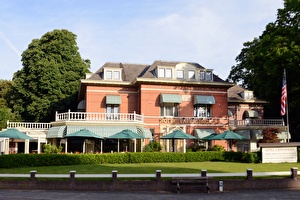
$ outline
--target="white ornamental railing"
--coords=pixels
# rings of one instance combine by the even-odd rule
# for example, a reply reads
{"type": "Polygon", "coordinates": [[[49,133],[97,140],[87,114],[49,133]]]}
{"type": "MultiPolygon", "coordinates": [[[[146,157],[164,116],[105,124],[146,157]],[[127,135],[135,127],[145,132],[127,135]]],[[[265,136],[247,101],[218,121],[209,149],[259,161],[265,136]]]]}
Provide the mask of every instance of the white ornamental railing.
{"type": "Polygon", "coordinates": [[[69,112],[61,113],[56,113],[55,121],[111,121],[130,122],[134,122],[143,123],[144,119],[143,115],[136,114],[135,112],[133,113],[103,113],[83,112],[75,112],[67,111],[69,112]]]}
{"type": "Polygon", "coordinates": [[[284,124],[283,120],[279,119],[246,119],[244,120],[229,120],[229,126],[239,127],[244,126],[284,126],[284,124]]]}
{"type": "Polygon", "coordinates": [[[11,122],[7,121],[7,128],[17,128],[32,129],[47,130],[51,128],[51,124],[49,123],[43,123],[27,122],[11,122]]]}

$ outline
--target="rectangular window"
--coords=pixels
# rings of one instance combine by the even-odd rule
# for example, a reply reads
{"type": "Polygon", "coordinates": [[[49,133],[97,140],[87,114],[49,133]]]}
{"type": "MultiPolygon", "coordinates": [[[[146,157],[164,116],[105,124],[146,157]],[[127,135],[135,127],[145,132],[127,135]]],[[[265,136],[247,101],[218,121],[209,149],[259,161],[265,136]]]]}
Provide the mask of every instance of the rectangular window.
{"type": "Polygon", "coordinates": [[[109,70],[105,72],[105,79],[112,79],[112,71],[109,70]]]}
{"type": "Polygon", "coordinates": [[[120,71],[115,71],[113,72],[114,78],[113,76],[114,80],[120,80],[120,71]]]}
{"type": "Polygon", "coordinates": [[[204,71],[200,71],[200,80],[205,80],[205,72],[204,71]]]}
{"type": "Polygon", "coordinates": [[[106,107],[107,119],[114,120],[119,119],[119,105],[107,104],[106,107]]]}
{"type": "Polygon", "coordinates": [[[172,69],[167,68],[165,71],[166,72],[165,76],[166,74],[166,78],[172,78],[172,69]]]}
{"type": "Polygon", "coordinates": [[[212,117],[211,114],[211,105],[207,104],[196,104],[194,107],[194,117],[212,117]]]}
{"type": "Polygon", "coordinates": [[[188,73],[188,78],[191,79],[195,79],[195,71],[191,70],[189,70],[188,73]]]}
{"type": "Polygon", "coordinates": [[[178,117],[179,115],[179,104],[175,103],[165,103],[161,105],[161,116],[169,116],[178,117]]]}
{"type": "Polygon", "coordinates": [[[212,72],[210,71],[208,72],[206,72],[206,79],[207,81],[211,81],[212,79],[212,72]]]}
{"type": "Polygon", "coordinates": [[[158,70],[158,74],[159,78],[165,78],[165,69],[163,68],[159,68],[158,70]]]}
{"type": "Polygon", "coordinates": [[[184,79],[184,70],[177,70],[177,78],[180,79],[184,79]]]}

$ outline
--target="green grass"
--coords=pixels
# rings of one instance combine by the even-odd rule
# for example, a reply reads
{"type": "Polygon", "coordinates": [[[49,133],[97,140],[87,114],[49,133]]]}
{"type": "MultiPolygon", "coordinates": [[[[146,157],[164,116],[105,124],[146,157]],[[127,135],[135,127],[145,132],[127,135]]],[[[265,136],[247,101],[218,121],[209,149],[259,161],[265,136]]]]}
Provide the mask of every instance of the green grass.
{"type": "Polygon", "coordinates": [[[150,163],[128,164],[110,164],[88,165],[81,165],[59,166],[38,167],[34,167],[14,168],[6,169],[0,168],[0,173],[3,174],[10,173],[23,174],[30,173],[31,170],[36,170],[40,174],[68,174],[71,170],[75,170],[77,174],[108,174],[112,172],[112,170],[118,170],[118,173],[123,174],[152,174],[156,173],[156,170],[160,170],[164,173],[200,173],[201,170],[207,170],[208,173],[215,173],[238,172],[246,172],[247,169],[251,169],[255,172],[270,172],[289,171],[293,167],[298,167],[300,170],[300,163],[281,163],[277,164],[273,163],[263,164],[244,163],[224,162],[186,162],[184,163],[150,163]]]}

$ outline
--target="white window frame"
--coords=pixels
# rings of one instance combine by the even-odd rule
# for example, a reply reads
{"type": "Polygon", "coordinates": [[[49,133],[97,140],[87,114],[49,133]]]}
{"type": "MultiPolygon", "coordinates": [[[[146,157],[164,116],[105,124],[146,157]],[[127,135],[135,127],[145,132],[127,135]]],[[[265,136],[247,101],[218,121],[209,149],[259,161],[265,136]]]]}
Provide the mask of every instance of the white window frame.
{"type": "Polygon", "coordinates": [[[193,70],[188,70],[188,78],[191,79],[195,79],[195,71],[193,70]]]}
{"type": "Polygon", "coordinates": [[[179,117],[179,104],[177,103],[163,103],[161,106],[161,108],[160,115],[166,117],[179,117]]]}
{"type": "Polygon", "coordinates": [[[180,69],[178,69],[177,72],[177,79],[184,79],[184,70],[180,69]]]}
{"type": "Polygon", "coordinates": [[[212,117],[212,108],[211,104],[198,104],[194,105],[194,117],[196,117],[207,118],[212,117]]]}
{"type": "Polygon", "coordinates": [[[170,68],[166,68],[165,71],[165,78],[172,78],[172,69],[170,68]]]}
{"type": "Polygon", "coordinates": [[[165,78],[165,68],[158,68],[158,77],[161,78],[165,78]]]}

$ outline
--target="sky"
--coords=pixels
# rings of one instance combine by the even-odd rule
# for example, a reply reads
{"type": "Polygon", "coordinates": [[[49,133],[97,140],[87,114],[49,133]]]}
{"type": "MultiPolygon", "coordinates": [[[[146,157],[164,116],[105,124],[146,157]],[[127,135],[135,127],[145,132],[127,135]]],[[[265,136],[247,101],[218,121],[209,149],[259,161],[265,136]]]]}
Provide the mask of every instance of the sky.
{"type": "Polygon", "coordinates": [[[15,72],[22,69],[21,54],[26,50],[33,39],[39,39],[46,33],[58,29],[66,29],[77,35],[77,45],[82,58],[91,60],[91,72],[95,72],[107,62],[117,62],[141,64],[152,64],[155,60],[189,62],[195,62],[208,69],[213,69],[214,74],[225,80],[228,76],[232,66],[236,64],[235,59],[242,50],[244,42],[251,41],[262,34],[267,24],[276,20],[277,9],[283,8],[283,0],[83,0],[0,0],[0,79],[11,80],[15,72]]]}

